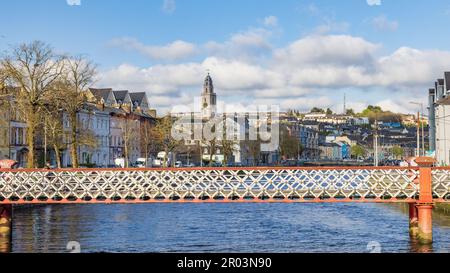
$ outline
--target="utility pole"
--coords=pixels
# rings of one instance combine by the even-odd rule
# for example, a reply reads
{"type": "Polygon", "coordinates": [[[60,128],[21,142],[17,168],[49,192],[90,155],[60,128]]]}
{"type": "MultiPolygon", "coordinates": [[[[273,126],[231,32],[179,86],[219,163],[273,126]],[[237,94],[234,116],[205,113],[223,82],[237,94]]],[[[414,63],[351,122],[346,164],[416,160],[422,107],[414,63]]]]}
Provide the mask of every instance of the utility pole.
{"type": "Polygon", "coordinates": [[[423,104],[422,105],[422,112],[421,117],[422,115],[421,122],[422,138],[422,152],[423,150],[422,156],[426,156],[425,144],[425,140],[424,125],[424,119],[423,104]]]}
{"type": "Polygon", "coordinates": [[[378,122],[379,121],[375,120],[375,125],[374,142],[374,163],[375,167],[378,167],[379,165],[378,145],[378,122]]]}
{"type": "Polygon", "coordinates": [[[420,157],[420,128],[420,114],[418,111],[417,116],[417,146],[416,157],[420,157]]]}
{"type": "Polygon", "coordinates": [[[419,111],[417,114],[417,150],[416,155],[417,157],[424,156],[425,156],[425,142],[424,125],[423,121],[424,115],[424,105],[423,103],[415,102],[409,102],[412,104],[417,105],[421,107],[422,114],[421,115],[419,111]],[[422,131],[422,146],[420,144],[420,131],[422,131]],[[422,147],[422,151],[421,152],[421,147],[422,147]]]}
{"type": "Polygon", "coordinates": [[[344,93],[344,102],[343,111],[344,109],[343,115],[346,115],[347,114],[346,103],[346,93],[344,93]]]}

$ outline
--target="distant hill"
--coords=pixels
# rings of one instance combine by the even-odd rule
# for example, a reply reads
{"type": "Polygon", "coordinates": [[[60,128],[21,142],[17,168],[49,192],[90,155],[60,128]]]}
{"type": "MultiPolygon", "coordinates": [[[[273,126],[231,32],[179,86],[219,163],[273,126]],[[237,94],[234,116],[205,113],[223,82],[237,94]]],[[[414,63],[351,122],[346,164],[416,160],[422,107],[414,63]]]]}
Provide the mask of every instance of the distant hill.
{"type": "Polygon", "coordinates": [[[365,117],[369,118],[370,122],[372,123],[376,120],[384,122],[402,122],[402,115],[400,114],[394,113],[390,111],[384,111],[381,107],[377,106],[374,106],[370,105],[369,107],[362,112],[357,115],[360,117],[365,117]]]}

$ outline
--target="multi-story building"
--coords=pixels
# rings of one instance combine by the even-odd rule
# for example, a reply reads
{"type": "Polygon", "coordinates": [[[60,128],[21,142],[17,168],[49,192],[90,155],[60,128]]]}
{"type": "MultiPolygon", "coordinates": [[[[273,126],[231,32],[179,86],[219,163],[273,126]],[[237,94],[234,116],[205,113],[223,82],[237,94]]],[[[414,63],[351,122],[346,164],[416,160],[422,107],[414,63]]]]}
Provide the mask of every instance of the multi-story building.
{"type": "Polygon", "coordinates": [[[15,104],[14,95],[18,90],[12,87],[0,86],[0,159],[8,158],[18,162],[18,167],[26,167],[28,151],[27,144],[27,125],[13,104],[15,104]]]}
{"type": "MultiPolygon", "coordinates": [[[[107,167],[109,164],[109,146],[110,124],[110,117],[109,112],[94,104],[87,103],[82,110],[77,113],[77,117],[79,130],[83,132],[82,138],[86,138],[85,143],[80,143],[77,148],[79,162],[80,166],[87,166],[94,165],[98,167],[107,167]]],[[[63,158],[62,163],[63,166],[72,166],[72,160],[69,146],[68,149],[63,152],[62,157],[63,158]]],[[[70,124],[67,120],[67,115],[64,115],[64,121],[63,123],[66,131],[70,131],[70,124]]]]}
{"type": "Polygon", "coordinates": [[[320,159],[324,160],[339,161],[343,159],[342,154],[342,150],[341,146],[335,143],[324,143],[319,146],[320,152],[320,159]]]}
{"type": "Polygon", "coordinates": [[[318,159],[320,156],[319,141],[319,132],[313,129],[298,122],[288,124],[288,129],[291,135],[298,137],[300,145],[304,149],[300,155],[302,159],[306,159],[311,160],[318,159]]]}
{"type": "Polygon", "coordinates": [[[449,94],[450,88],[450,72],[445,72],[444,79],[438,79],[435,83],[435,88],[429,90],[429,114],[430,138],[429,143],[430,149],[430,153],[435,155],[438,164],[447,166],[450,165],[450,112],[450,98],[449,94]]]}
{"type": "Polygon", "coordinates": [[[10,108],[11,110],[10,104],[10,100],[3,86],[0,86],[0,160],[10,157],[10,108]]]}
{"type": "Polygon", "coordinates": [[[28,155],[27,132],[27,125],[23,119],[20,115],[18,111],[11,110],[10,114],[10,138],[9,136],[10,142],[10,159],[17,161],[19,167],[26,167],[28,155]]]}
{"type": "MultiPolygon", "coordinates": [[[[88,101],[85,105],[82,111],[77,114],[77,118],[80,128],[85,136],[90,135],[93,140],[95,145],[86,145],[80,144],[78,148],[79,165],[84,166],[111,167],[115,165],[116,159],[125,157],[126,149],[128,152],[128,162],[131,164],[144,155],[141,149],[141,123],[149,121],[153,125],[155,118],[152,116],[156,113],[149,109],[149,105],[147,97],[145,93],[131,93],[127,90],[119,91],[114,91],[112,88],[100,89],[91,88],[87,93],[88,101]]],[[[72,166],[71,162],[70,147],[63,154],[63,166],[72,166]]],[[[66,114],[64,124],[66,130],[69,130],[70,126],[66,114]]]]}
{"type": "Polygon", "coordinates": [[[305,114],[303,120],[306,121],[313,121],[321,123],[333,124],[337,125],[350,123],[352,121],[352,117],[347,115],[330,114],[322,113],[307,113],[309,114],[305,114]]]}

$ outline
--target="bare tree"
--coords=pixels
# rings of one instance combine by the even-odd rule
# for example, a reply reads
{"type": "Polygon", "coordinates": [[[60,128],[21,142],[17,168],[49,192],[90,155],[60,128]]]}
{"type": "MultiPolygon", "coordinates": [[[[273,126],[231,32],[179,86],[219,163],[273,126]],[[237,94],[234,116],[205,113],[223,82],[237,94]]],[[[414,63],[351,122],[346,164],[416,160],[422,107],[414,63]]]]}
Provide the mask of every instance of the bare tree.
{"type": "Polygon", "coordinates": [[[174,122],[171,116],[166,116],[166,117],[159,119],[156,124],[153,128],[153,136],[154,140],[158,147],[160,147],[165,153],[163,164],[164,167],[167,167],[168,155],[173,152],[177,150],[184,142],[177,140],[172,137],[172,129],[174,125],[174,122]]]}
{"type": "Polygon", "coordinates": [[[246,140],[244,143],[245,146],[249,155],[251,155],[252,161],[253,166],[258,165],[261,155],[261,146],[262,142],[261,142],[258,137],[258,140],[246,140]]]}
{"type": "Polygon", "coordinates": [[[208,151],[209,151],[209,166],[212,167],[214,163],[214,155],[216,155],[217,150],[218,146],[218,142],[217,138],[214,138],[210,140],[203,140],[203,146],[206,146],[208,151]]]}
{"type": "Polygon", "coordinates": [[[219,144],[222,150],[223,156],[224,156],[223,160],[223,164],[224,166],[228,163],[231,156],[233,156],[233,153],[238,150],[236,146],[240,143],[235,139],[236,135],[236,123],[228,119],[225,119],[220,125],[222,130],[221,134],[219,136],[219,144]]]}
{"type": "Polygon", "coordinates": [[[152,144],[154,144],[153,135],[153,128],[155,126],[151,124],[150,120],[144,120],[141,127],[141,133],[140,138],[142,146],[143,151],[144,151],[146,162],[146,167],[148,167],[148,158],[150,157],[150,153],[152,149],[152,144]]]}
{"type": "Polygon", "coordinates": [[[280,128],[280,153],[282,157],[286,159],[290,159],[297,158],[298,156],[302,151],[301,143],[300,142],[299,138],[294,136],[291,132],[287,126],[284,126],[280,128]]]}
{"type": "Polygon", "coordinates": [[[92,152],[94,150],[100,145],[99,140],[91,127],[92,121],[93,112],[91,110],[87,110],[88,114],[89,113],[87,122],[83,124],[82,122],[78,120],[78,128],[83,132],[78,135],[78,146],[83,146],[85,147],[92,152]]]}
{"type": "Polygon", "coordinates": [[[124,114],[124,116],[119,120],[118,127],[120,128],[122,136],[124,148],[125,166],[127,169],[130,164],[130,155],[132,150],[138,146],[139,132],[139,120],[132,115],[128,114],[124,114]]]}
{"type": "Polygon", "coordinates": [[[65,142],[66,136],[63,125],[62,112],[58,108],[53,105],[49,105],[46,110],[47,112],[44,120],[45,132],[47,139],[47,143],[51,146],[55,153],[56,162],[59,169],[62,168],[61,159],[61,152],[67,148],[67,143],[65,142]]]}
{"type": "Polygon", "coordinates": [[[2,68],[0,66],[0,155],[1,153],[0,161],[5,156],[9,156],[9,136],[8,138],[9,131],[10,109],[11,109],[9,91],[5,84],[6,79],[4,76],[2,68]]]}
{"type": "Polygon", "coordinates": [[[46,95],[53,90],[51,87],[62,75],[64,66],[63,57],[55,54],[49,45],[39,41],[35,41],[29,44],[24,44],[12,49],[10,53],[1,61],[3,72],[11,86],[19,87],[15,98],[17,108],[26,121],[27,125],[27,141],[29,148],[28,160],[27,164],[29,168],[35,168],[35,156],[36,130],[39,123],[43,105],[46,95]]]}
{"type": "Polygon", "coordinates": [[[62,106],[67,114],[70,125],[70,141],[72,164],[74,168],[79,168],[78,155],[78,147],[80,140],[80,133],[77,119],[77,115],[80,110],[82,110],[87,100],[85,93],[89,85],[93,84],[96,73],[96,66],[90,61],[85,59],[81,56],[76,56],[65,59],[65,67],[62,79],[63,102],[64,102],[62,106]]]}

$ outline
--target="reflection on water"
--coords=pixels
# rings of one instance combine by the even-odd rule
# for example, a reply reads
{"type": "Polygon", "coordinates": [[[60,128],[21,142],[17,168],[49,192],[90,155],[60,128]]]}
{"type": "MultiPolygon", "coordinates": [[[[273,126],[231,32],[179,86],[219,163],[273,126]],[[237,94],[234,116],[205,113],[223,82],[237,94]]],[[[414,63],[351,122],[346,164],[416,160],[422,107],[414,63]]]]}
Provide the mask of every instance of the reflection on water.
{"type": "MultiPolygon", "coordinates": [[[[410,241],[410,252],[413,253],[432,253],[434,252],[433,245],[426,245],[420,244],[418,240],[415,238],[411,238],[410,241]]],[[[448,250],[444,249],[440,251],[438,252],[448,252],[448,250]]]]}
{"type": "Polygon", "coordinates": [[[16,209],[13,226],[13,252],[67,252],[68,243],[78,242],[82,252],[258,252],[262,253],[273,252],[368,252],[368,243],[378,242],[382,252],[450,252],[450,227],[435,223],[434,228],[435,243],[432,247],[424,247],[409,238],[408,225],[408,215],[400,210],[374,204],[149,204],[147,205],[60,205],[16,209]]]}
{"type": "Polygon", "coordinates": [[[0,253],[7,253],[11,252],[11,247],[10,238],[0,236],[0,253]]]}

